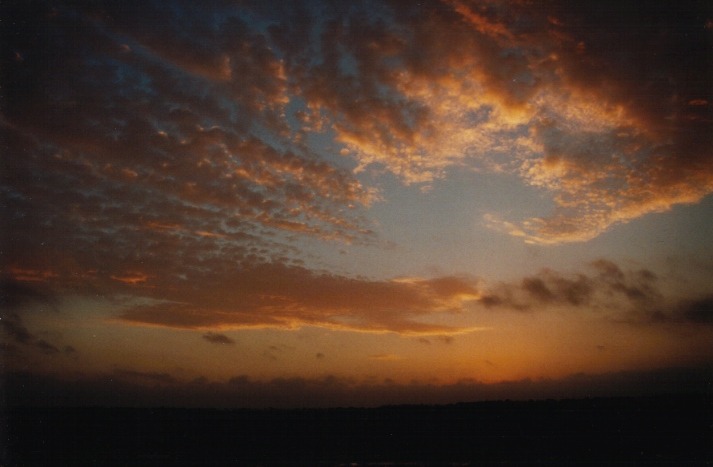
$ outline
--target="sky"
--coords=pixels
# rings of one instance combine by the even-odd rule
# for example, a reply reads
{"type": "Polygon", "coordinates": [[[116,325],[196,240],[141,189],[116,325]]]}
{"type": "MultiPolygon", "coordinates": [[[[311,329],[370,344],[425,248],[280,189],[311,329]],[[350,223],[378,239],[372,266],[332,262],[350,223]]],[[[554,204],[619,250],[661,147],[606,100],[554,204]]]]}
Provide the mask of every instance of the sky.
{"type": "Polygon", "coordinates": [[[8,404],[229,406],[234,407],[372,405],[388,403],[440,403],[503,398],[565,397],[709,389],[713,378],[713,52],[713,5],[706,1],[369,0],[346,2],[325,0],[97,1],[2,1],[0,89],[0,342],[3,396],[8,404]]]}

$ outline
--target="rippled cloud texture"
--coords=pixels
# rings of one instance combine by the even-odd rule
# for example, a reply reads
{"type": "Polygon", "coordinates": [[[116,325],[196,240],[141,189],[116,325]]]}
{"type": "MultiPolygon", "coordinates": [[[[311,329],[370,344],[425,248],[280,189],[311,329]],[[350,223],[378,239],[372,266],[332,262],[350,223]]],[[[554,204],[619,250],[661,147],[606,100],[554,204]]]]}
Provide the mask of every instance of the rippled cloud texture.
{"type": "Polygon", "coordinates": [[[231,349],[240,344],[224,330],[324,328],[328,330],[446,337],[487,328],[461,317],[470,312],[523,312],[561,307],[614,310],[612,321],[711,324],[710,294],[668,294],[672,278],[605,259],[593,259],[586,272],[570,273],[550,269],[508,282],[489,281],[476,271],[448,271],[424,278],[407,271],[395,279],[327,269],[303,252],[301,244],[353,245],[379,250],[386,244],[371,209],[390,204],[392,185],[428,192],[457,172],[510,177],[548,202],[542,212],[487,211],[478,223],[494,233],[530,244],[556,246],[589,241],[646,215],[700,202],[713,191],[713,14],[707,2],[618,2],[440,1],[279,2],[217,1],[203,2],[8,2],[2,6],[3,28],[0,207],[5,224],[2,234],[3,325],[8,352],[31,345],[43,353],[75,355],[76,349],[30,330],[21,310],[30,305],[52,310],[68,295],[119,301],[110,320],[115,325],[201,330],[203,343],[231,349]]]}

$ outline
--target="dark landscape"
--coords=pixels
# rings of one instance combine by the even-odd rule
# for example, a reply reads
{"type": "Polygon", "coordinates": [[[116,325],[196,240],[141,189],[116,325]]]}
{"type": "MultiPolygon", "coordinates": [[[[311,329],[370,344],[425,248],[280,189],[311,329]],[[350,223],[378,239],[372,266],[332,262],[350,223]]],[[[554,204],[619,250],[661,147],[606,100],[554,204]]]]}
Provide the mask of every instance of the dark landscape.
{"type": "Polygon", "coordinates": [[[217,409],[131,408],[16,408],[4,413],[5,441],[2,466],[77,465],[191,465],[603,465],[711,465],[713,459],[713,409],[709,395],[605,398],[564,400],[478,402],[436,406],[389,406],[377,408],[222,410],[217,409]]]}

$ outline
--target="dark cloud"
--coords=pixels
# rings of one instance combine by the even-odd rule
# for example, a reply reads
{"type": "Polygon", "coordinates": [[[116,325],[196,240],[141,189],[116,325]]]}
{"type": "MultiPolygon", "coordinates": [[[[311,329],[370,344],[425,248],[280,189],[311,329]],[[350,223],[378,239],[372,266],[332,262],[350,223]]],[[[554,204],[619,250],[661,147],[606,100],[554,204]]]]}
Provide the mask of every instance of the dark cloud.
{"type": "MultiPolygon", "coordinates": [[[[670,293],[670,284],[648,269],[624,269],[610,260],[600,259],[589,263],[591,272],[574,274],[569,276],[546,268],[535,275],[526,277],[519,282],[506,282],[483,287],[482,295],[478,302],[487,309],[505,309],[536,312],[546,306],[563,306],[572,310],[587,310],[603,314],[613,322],[634,325],[713,325],[713,297],[693,291],[685,292],[682,297],[670,293]]],[[[605,346],[599,346],[599,350],[604,350],[605,346]]]]}
{"type": "Polygon", "coordinates": [[[522,288],[537,300],[546,302],[551,301],[555,298],[554,294],[547,286],[541,278],[533,278],[531,277],[523,279],[522,284],[522,288]]]}
{"type": "Polygon", "coordinates": [[[452,344],[455,340],[456,339],[452,336],[444,335],[446,336],[438,336],[437,339],[441,342],[445,344],[452,344]]]}
{"type": "Polygon", "coordinates": [[[450,344],[454,342],[454,336],[444,335],[442,336],[435,336],[432,338],[428,338],[422,337],[418,338],[418,342],[429,345],[431,344],[433,340],[440,342],[444,344],[450,344]]]}
{"type": "Polygon", "coordinates": [[[208,332],[201,337],[211,343],[216,344],[233,344],[236,342],[229,337],[223,334],[211,332],[208,332]]]}
{"type": "MultiPolygon", "coordinates": [[[[44,276],[33,271],[13,270],[10,272],[20,278],[20,280],[5,277],[0,280],[0,326],[6,335],[15,342],[23,345],[25,350],[30,345],[46,355],[52,355],[60,353],[59,348],[43,339],[39,339],[28,329],[22,316],[32,306],[47,307],[56,311],[60,299],[50,290],[46,283],[51,277],[44,276]]],[[[20,354],[20,347],[14,346],[13,354],[20,354]]]]}
{"type": "Polygon", "coordinates": [[[708,296],[700,299],[686,301],[679,305],[678,313],[683,320],[691,323],[705,325],[713,325],[713,296],[708,296]]]}
{"type": "Polygon", "coordinates": [[[117,272],[131,267],[137,251],[158,251],[178,247],[186,255],[267,256],[285,251],[267,240],[266,230],[354,240],[370,236],[347,206],[366,204],[368,195],[349,172],[320,160],[305,146],[289,144],[286,126],[270,124],[270,114],[283,114],[285,103],[267,77],[280,75],[279,60],[258,37],[230,19],[216,44],[197,44],[211,24],[202,24],[210,15],[198,14],[185,25],[176,17],[156,22],[161,28],[148,27],[134,18],[164,17],[164,10],[134,3],[126,8],[97,4],[85,8],[59,4],[54,9],[15,5],[6,13],[20,24],[32,25],[13,29],[3,46],[24,51],[25,59],[3,67],[11,101],[4,108],[2,129],[11,159],[3,162],[3,206],[14,227],[7,236],[8,264],[42,269],[44,257],[67,278],[92,271],[101,277],[104,268],[117,272]],[[221,56],[232,57],[236,80],[230,88],[213,82],[213,75],[195,71],[206,66],[189,66],[210,50],[221,56]],[[103,248],[86,248],[94,253],[82,254],[84,247],[112,243],[113,256],[96,257],[103,248]],[[166,39],[165,33],[182,37],[178,44],[166,39]],[[254,136],[266,131],[271,137],[254,136]],[[195,27],[196,34],[183,35],[195,27]]]}
{"type": "Polygon", "coordinates": [[[60,350],[54,345],[42,339],[35,341],[35,346],[41,350],[44,354],[51,355],[60,353],[60,350]]]}
{"type": "Polygon", "coordinates": [[[59,299],[42,283],[35,282],[44,279],[50,279],[51,277],[42,278],[33,276],[32,271],[14,270],[12,274],[18,276],[21,280],[5,277],[0,279],[0,307],[5,310],[16,310],[26,305],[33,303],[50,306],[55,309],[59,299]]]}
{"type": "Polygon", "coordinates": [[[14,313],[10,313],[8,314],[3,314],[0,322],[5,333],[18,343],[26,344],[32,341],[34,337],[24,325],[20,317],[14,313]]]}
{"type": "Polygon", "coordinates": [[[484,291],[480,303],[489,308],[503,306],[521,310],[536,309],[537,305],[565,305],[569,307],[577,307],[645,309],[661,301],[663,297],[656,274],[646,269],[624,271],[616,264],[608,260],[600,259],[589,264],[596,274],[586,274],[580,273],[568,276],[546,268],[533,276],[523,278],[520,283],[503,283],[484,291]]]}
{"type": "Polygon", "coordinates": [[[61,349],[44,339],[37,338],[24,324],[23,319],[16,313],[10,312],[0,314],[0,326],[8,338],[18,344],[22,344],[22,347],[12,344],[8,344],[6,348],[7,352],[18,356],[30,348],[34,348],[46,355],[52,355],[59,354],[61,349]]]}

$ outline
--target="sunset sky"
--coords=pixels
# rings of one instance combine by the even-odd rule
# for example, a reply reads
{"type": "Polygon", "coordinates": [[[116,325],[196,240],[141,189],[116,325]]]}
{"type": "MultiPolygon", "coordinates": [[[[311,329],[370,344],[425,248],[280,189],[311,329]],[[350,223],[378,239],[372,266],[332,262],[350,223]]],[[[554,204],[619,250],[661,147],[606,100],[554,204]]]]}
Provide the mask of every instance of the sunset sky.
{"type": "Polygon", "coordinates": [[[0,345],[4,391],[9,402],[261,406],[350,405],[568,396],[697,388],[713,379],[713,5],[708,1],[372,0],[52,1],[1,2],[0,171],[0,345]]]}

